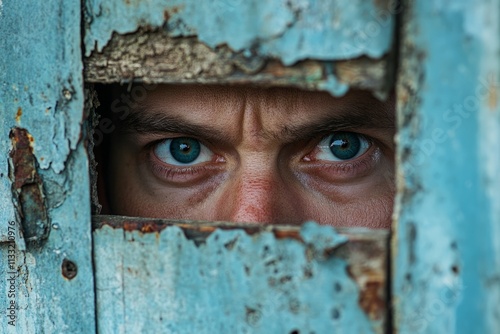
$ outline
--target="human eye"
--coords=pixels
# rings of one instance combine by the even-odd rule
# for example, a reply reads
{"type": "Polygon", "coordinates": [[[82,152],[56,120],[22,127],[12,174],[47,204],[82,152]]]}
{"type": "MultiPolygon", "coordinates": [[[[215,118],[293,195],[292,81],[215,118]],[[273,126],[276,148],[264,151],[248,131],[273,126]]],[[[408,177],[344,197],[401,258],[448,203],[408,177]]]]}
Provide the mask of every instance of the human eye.
{"type": "Polygon", "coordinates": [[[361,156],[369,150],[371,146],[371,141],[362,135],[354,132],[338,131],[324,137],[317,146],[317,150],[315,156],[316,160],[343,162],[356,159],[361,156]]]}
{"type": "Polygon", "coordinates": [[[347,131],[336,131],[321,137],[313,149],[307,155],[302,158],[303,163],[302,167],[309,171],[311,175],[319,176],[332,183],[347,181],[360,177],[366,176],[373,172],[381,159],[381,152],[377,141],[369,137],[359,133],[347,131]]]}
{"type": "Polygon", "coordinates": [[[151,143],[148,147],[149,157],[148,162],[151,172],[155,176],[161,181],[177,184],[197,182],[201,182],[208,179],[215,173],[221,172],[225,159],[221,156],[215,153],[198,139],[191,137],[177,137],[173,138],[167,138],[151,143]]]}
{"type": "Polygon", "coordinates": [[[166,164],[177,166],[192,166],[213,160],[214,153],[198,140],[191,137],[178,137],[176,138],[170,138],[162,140],[154,145],[153,152],[158,159],[166,164]]]}

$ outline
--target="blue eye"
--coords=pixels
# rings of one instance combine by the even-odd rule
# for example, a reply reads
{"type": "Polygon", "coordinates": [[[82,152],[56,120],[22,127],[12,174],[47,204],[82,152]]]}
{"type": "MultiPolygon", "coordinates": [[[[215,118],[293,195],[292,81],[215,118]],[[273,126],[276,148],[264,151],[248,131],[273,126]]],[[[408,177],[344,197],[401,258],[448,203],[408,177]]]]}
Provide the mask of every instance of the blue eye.
{"type": "Polygon", "coordinates": [[[196,139],[188,137],[179,137],[177,138],[166,139],[157,144],[154,149],[154,152],[159,159],[166,163],[173,165],[191,165],[203,162],[210,161],[212,158],[213,154],[206,146],[202,144],[196,139]]]}
{"type": "Polygon", "coordinates": [[[324,137],[318,146],[320,151],[317,155],[317,159],[333,161],[344,161],[353,159],[365,153],[370,148],[370,142],[362,135],[352,132],[344,132],[340,131],[324,137]]]}
{"type": "Polygon", "coordinates": [[[199,142],[192,138],[176,138],[171,140],[170,147],[170,153],[174,159],[181,163],[190,163],[196,160],[199,155],[201,150],[201,146],[199,142]]]}

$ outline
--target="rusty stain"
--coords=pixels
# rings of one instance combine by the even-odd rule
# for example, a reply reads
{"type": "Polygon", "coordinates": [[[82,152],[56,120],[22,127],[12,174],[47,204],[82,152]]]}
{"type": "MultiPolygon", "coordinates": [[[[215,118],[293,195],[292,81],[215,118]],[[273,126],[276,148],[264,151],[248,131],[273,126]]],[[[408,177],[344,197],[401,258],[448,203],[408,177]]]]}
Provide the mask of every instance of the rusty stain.
{"type": "Polygon", "coordinates": [[[10,133],[10,137],[13,147],[10,153],[10,166],[9,175],[12,181],[12,194],[17,206],[23,229],[23,235],[28,240],[41,241],[47,238],[50,231],[50,226],[44,200],[42,180],[38,174],[36,166],[36,160],[33,154],[32,144],[35,140],[26,129],[14,127],[10,133]]]}
{"type": "Polygon", "coordinates": [[[358,303],[360,307],[368,316],[371,320],[380,320],[384,319],[387,313],[387,262],[389,258],[388,250],[389,244],[389,238],[382,242],[378,242],[374,239],[369,239],[364,235],[359,235],[359,237],[351,237],[348,244],[340,251],[349,254],[350,261],[347,270],[348,275],[355,281],[359,289],[358,303]],[[359,260],[351,257],[354,256],[359,260]]]}
{"type": "Polygon", "coordinates": [[[354,275],[352,268],[348,267],[348,274],[357,282],[360,289],[358,303],[363,311],[368,315],[370,319],[382,319],[386,310],[386,303],[383,296],[383,292],[385,288],[385,278],[372,270],[365,268],[360,272],[354,275]]]}
{"type": "Polygon", "coordinates": [[[228,230],[239,229],[243,229],[247,234],[252,235],[267,231],[272,232],[277,239],[283,239],[288,238],[295,239],[302,242],[299,227],[287,227],[285,226],[268,228],[264,226],[260,226],[252,224],[245,225],[228,223],[220,224],[200,225],[199,223],[187,222],[173,222],[166,220],[159,219],[127,218],[121,217],[121,220],[111,216],[96,216],[94,220],[93,228],[98,229],[106,225],[115,228],[120,228],[128,232],[137,231],[143,233],[158,233],[170,226],[177,226],[184,230],[188,238],[192,237],[207,237],[212,233],[218,229],[228,230]]]}
{"type": "Polygon", "coordinates": [[[360,307],[368,314],[371,319],[381,319],[383,312],[381,311],[385,310],[385,301],[380,297],[379,292],[382,287],[382,282],[376,281],[366,282],[365,288],[360,292],[359,303],[360,307]]]}
{"type": "Polygon", "coordinates": [[[35,164],[31,142],[29,138],[28,133],[25,129],[17,128],[13,128],[10,134],[13,148],[10,154],[13,163],[14,171],[14,179],[15,177],[14,187],[19,191],[23,185],[35,182],[35,164]]]}
{"type": "Polygon", "coordinates": [[[71,280],[76,277],[78,270],[76,265],[74,262],[67,259],[64,259],[61,266],[61,270],[63,277],[64,277],[69,280],[71,280]]]}
{"type": "Polygon", "coordinates": [[[20,123],[22,114],[22,109],[20,106],[17,111],[16,116],[15,118],[17,123],[20,123]]]}

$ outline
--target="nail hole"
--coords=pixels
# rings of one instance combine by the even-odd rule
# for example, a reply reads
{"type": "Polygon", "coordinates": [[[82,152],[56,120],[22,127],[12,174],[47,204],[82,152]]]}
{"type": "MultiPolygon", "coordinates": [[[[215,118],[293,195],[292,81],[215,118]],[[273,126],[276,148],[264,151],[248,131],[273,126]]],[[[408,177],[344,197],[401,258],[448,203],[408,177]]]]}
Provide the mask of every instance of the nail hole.
{"type": "Polygon", "coordinates": [[[75,263],[67,259],[64,259],[61,266],[62,270],[62,275],[69,280],[73,279],[77,274],[77,267],[75,263]]]}

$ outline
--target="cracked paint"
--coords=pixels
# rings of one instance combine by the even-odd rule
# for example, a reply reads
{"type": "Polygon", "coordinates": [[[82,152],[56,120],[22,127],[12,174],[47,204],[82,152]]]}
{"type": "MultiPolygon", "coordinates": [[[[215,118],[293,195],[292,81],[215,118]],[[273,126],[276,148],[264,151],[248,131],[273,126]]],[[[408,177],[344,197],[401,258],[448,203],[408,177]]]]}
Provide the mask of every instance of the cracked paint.
{"type": "MultiPolygon", "coordinates": [[[[81,2],[47,1],[43,2],[3,1],[0,25],[0,53],[3,57],[0,66],[0,156],[0,194],[3,199],[0,203],[0,256],[3,261],[10,245],[15,246],[18,271],[15,281],[16,296],[9,299],[4,293],[0,299],[0,309],[5,310],[12,299],[16,304],[17,326],[11,326],[5,321],[0,321],[0,333],[32,333],[55,332],[90,333],[95,332],[93,282],[90,235],[90,204],[88,162],[82,139],[83,105],[81,33],[80,26],[81,2]],[[70,258],[78,267],[78,275],[69,282],[59,275],[64,257],[70,258]],[[18,236],[13,243],[6,236],[13,225],[18,236]],[[24,242],[30,239],[44,242],[24,242]],[[78,303],[74,303],[74,296],[78,296],[78,303]]],[[[0,291],[7,291],[6,280],[0,280],[0,291]]],[[[0,266],[0,277],[5,277],[7,266],[0,266]]]]}
{"type": "Polygon", "coordinates": [[[94,221],[94,251],[99,331],[105,332],[112,328],[121,333],[146,331],[211,333],[215,332],[290,333],[294,331],[324,333],[334,331],[376,333],[384,333],[385,297],[385,237],[353,232],[349,237],[328,226],[320,226],[315,223],[306,223],[302,228],[283,226],[236,225],[228,223],[210,223],[107,216],[99,216],[94,221]],[[366,275],[367,270],[373,273],[366,275]]]}
{"type": "Polygon", "coordinates": [[[311,0],[235,1],[157,0],[142,2],[122,0],[105,1],[101,0],[86,1],[85,14],[85,53],[88,57],[93,51],[101,51],[111,38],[113,31],[122,34],[133,32],[142,27],[158,28],[163,27],[172,36],[197,36],[199,40],[213,48],[226,44],[235,51],[241,51],[249,56],[257,55],[280,59],[286,66],[305,59],[340,60],[364,56],[379,58],[390,50],[394,26],[393,18],[396,10],[392,1],[383,1],[376,3],[358,0],[346,2],[334,2],[327,0],[311,0]]]}
{"type": "Polygon", "coordinates": [[[492,333],[498,331],[500,320],[498,313],[499,285],[485,283],[494,277],[500,277],[500,200],[500,167],[499,146],[500,114],[490,108],[491,82],[496,83],[500,77],[500,42],[499,33],[500,1],[495,0],[445,2],[427,2],[404,1],[405,12],[402,29],[400,73],[398,79],[398,116],[400,128],[398,132],[398,194],[396,201],[397,232],[393,242],[393,261],[394,328],[397,333],[492,333]],[[445,135],[437,140],[434,134],[441,130],[445,135]]]}

